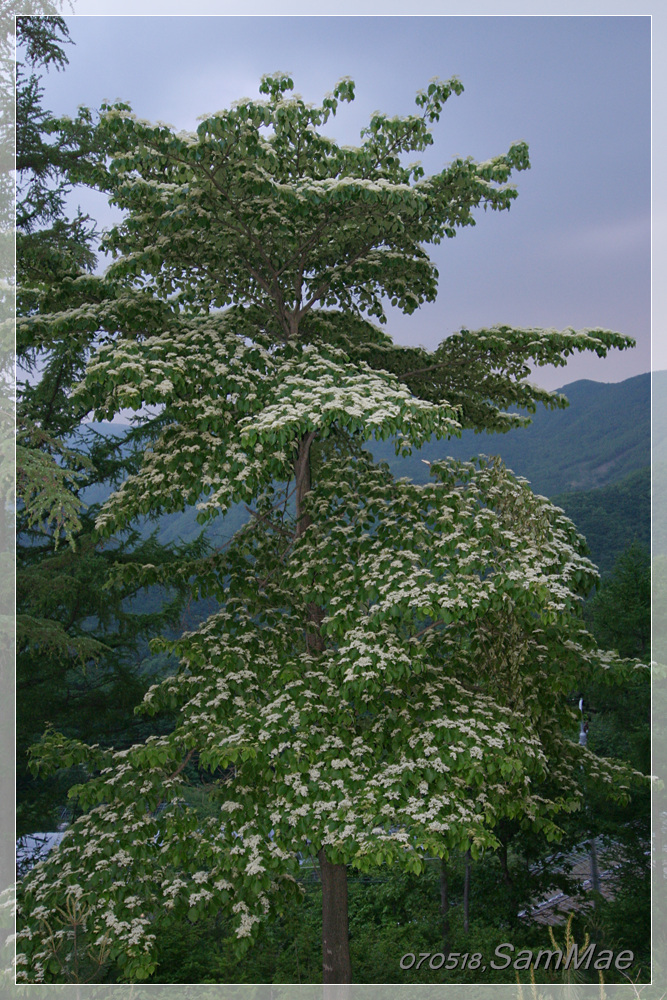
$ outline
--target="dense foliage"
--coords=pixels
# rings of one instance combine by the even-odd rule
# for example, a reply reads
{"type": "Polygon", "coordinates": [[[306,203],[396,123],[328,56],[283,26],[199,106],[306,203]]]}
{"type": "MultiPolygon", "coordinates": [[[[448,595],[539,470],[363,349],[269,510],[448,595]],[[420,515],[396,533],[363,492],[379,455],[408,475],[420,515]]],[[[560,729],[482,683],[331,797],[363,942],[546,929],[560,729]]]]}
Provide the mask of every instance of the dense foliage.
{"type": "Polygon", "coordinates": [[[35,334],[35,327],[56,301],[60,309],[80,306],[89,289],[104,282],[92,273],[96,262],[94,226],[79,214],[72,220],[65,215],[65,198],[70,189],[69,172],[76,157],[59,143],[50,114],[43,107],[39,70],[64,67],[69,36],[65,20],[56,16],[17,18],[17,42],[21,58],[17,72],[17,307],[18,405],[17,484],[20,501],[17,517],[17,833],[52,828],[62,817],[66,790],[80,775],[62,775],[51,783],[35,782],[28,771],[28,750],[51,724],[73,737],[122,745],[151,731],[132,720],[132,709],[151,681],[139,672],[148,651],[147,639],[178,623],[182,599],[164,593],[161,607],[148,614],[132,605],[137,587],[111,587],[113,567],[118,563],[174,560],[186,549],[168,550],[131,529],[113,545],[99,546],[93,537],[97,506],[82,504],[81,491],[98,484],[106,494],[136,463],[136,445],[96,433],[82,422],[85,414],[72,398],[72,388],[81,378],[95,338],[92,331],[50,329],[47,335],[35,334]]]}
{"type": "MultiPolygon", "coordinates": [[[[550,497],[572,519],[588,542],[591,558],[603,575],[611,571],[618,556],[634,541],[648,549],[651,529],[648,399],[649,375],[645,375],[617,384],[595,384],[595,390],[581,395],[579,382],[562,388],[570,406],[556,413],[538,412],[529,428],[521,428],[502,434],[475,435],[473,430],[444,442],[433,439],[407,456],[396,455],[391,441],[373,440],[364,445],[376,462],[386,461],[397,478],[407,477],[418,484],[430,481],[429,463],[450,454],[463,462],[475,454],[498,455],[515,474],[528,479],[534,491],[550,497]],[[584,462],[594,483],[604,470],[605,482],[592,488],[568,490],[573,468],[583,468],[584,462]],[[619,409],[633,412],[632,431],[619,447],[616,419],[619,409]],[[609,462],[606,457],[613,448],[617,453],[617,462],[609,462]],[[583,427],[591,427],[590,441],[583,427]]],[[[159,542],[193,541],[200,532],[196,506],[187,506],[185,511],[162,515],[157,525],[159,542]]],[[[225,544],[250,516],[242,504],[233,506],[223,520],[215,520],[206,525],[206,536],[214,546],[225,544]]],[[[92,494],[97,503],[105,501],[111,489],[92,494]]],[[[113,433],[115,425],[94,424],[101,433],[113,433]]]]}
{"type": "MultiPolygon", "coordinates": [[[[651,468],[647,467],[616,482],[590,491],[576,491],[552,497],[553,502],[562,508],[586,538],[592,557],[603,577],[607,576],[624,556],[627,550],[632,547],[638,558],[648,558],[651,542],[651,468]]],[[[611,645],[618,648],[615,640],[611,645]]]]}

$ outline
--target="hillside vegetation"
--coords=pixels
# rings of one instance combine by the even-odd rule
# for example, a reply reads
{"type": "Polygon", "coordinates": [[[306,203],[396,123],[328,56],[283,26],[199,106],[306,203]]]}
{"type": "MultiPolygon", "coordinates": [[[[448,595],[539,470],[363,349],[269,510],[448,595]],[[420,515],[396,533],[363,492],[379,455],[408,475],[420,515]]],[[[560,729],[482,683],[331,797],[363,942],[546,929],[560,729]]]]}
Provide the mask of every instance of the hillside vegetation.
{"type": "MultiPolygon", "coordinates": [[[[397,457],[390,441],[377,441],[371,448],[375,459],[386,461],[396,476],[406,476],[420,484],[429,480],[428,462],[449,455],[464,461],[477,454],[499,455],[514,472],[528,479],[536,492],[549,496],[565,511],[588,541],[592,559],[603,573],[610,572],[618,555],[634,542],[650,547],[651,374],[647,373],[616,383],[600,383],[582,379],[561,388],[570,405],[563,411],[538,410],[530,426],[501,434],[464,432],[460,439],[433,441],[406,458],[397,457]]],[[[193,506],[180,513],[165,515],[158,522],[144,521],[141,531],[146,535],[157,528],[157,540],[164,545],[193,541],[201,532],[193,506]]],[[[236,504],[225,517],[214,520],[206,528],[206,537],[213,547],[224,545],[248,518],[247,511],[236,504]]],[[[655,402],[658,409],[667,395],[667,371],[653,374],[655,402]]],[[[667,406],[664,421],[654,420],[654,449],[667,449],[659,428],[667,425],[667,406]]],[[[121,424],[93,425],[104,434],[123,434],[124,428],[121,424]]],[[[106,499],[98,487],[83,495],[87,503],[99,503],[106,499]]]]}
{"type": "Polygon", "coordinates": [[[561,507],[586,538],[593,559],[602,574],[610,572],[619,556],[635,542],[648,552],[651,542],[651,470],[647,467],[625,477],[618,482],[587,491],[575,491],[554,496],[551,500],[561,507]]]}
{"type": "MultiPolygon", "coordinates": [[[[378,442],[371,448],[375,459],[387,461],[396,475],[407,475],[417,482],[427,482],[429,471],[422,460],[436,461],[448,454],[459,460],[467,460],[475,454],[500,455],[507,466],[530,481],[534,491],[550,497],[572,491],[584,491],[609,484],[650,465],[651,417],[651,375],[647,373],[617,383],[602,383],[581,379],[558,390],[570,401],[565,410],[548,411],[541,407],[533,416],[531,425],[501,434],[464,432],[459,440],[432,441],[407,459],[396,458],[391,442],[378,442]]],[[[667,390],[667,373],[657,373],[664,381],[667,390]]]]}

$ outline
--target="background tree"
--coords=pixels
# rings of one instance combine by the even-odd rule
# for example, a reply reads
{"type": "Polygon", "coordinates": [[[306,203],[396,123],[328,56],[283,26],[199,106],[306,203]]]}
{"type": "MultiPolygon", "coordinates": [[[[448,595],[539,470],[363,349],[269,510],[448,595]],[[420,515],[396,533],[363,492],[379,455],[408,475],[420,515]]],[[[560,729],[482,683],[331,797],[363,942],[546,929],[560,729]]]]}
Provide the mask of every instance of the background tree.
{"type": "Polygon", "coordinates": [[[357,148],[341,147],[317,131],[354,89],[346,79],[316,108],[292,96],[289,77],[262,82],[267,101],[245,101],[204,121],[193,136],[135,120],[126,104],[105,107],[98,123],[86,109],[62,131],[76,140],[85,133],[92,154],[78,160],[73,176],[104,188],[128,216],[105,240],[117,257],[107,273],[118,293],[99,308],[41,318],[32,328],[104,329],[112,336],[90,364],[80,399],[103,419],[127,407],[159,407],[160,429],[140,468],[107,503],[96,523],[105,534],[120,530],[136,515],[199,505],[202,522],[241,501],[251,507],[252,519],[224,552],[168,568],[129,566],[122,579],[147,584],[194,579],[197,592],[214,595],[222,608],[195,632],[170,646],[181,657],[182,669],[147,693],[146,710],[179,710],[174,732],[116,753],[103,753],[53,734],[44,741],[38,767],[82,761],[94,777],[75,791],[85,811],[54,858],[36,867],[23,886],[24,977],[49,978],[49,937],[30,914],[50,912],[59,897],[84,899],[91,936],[113,929],[113,956],[127,978],[144,978],[154,967],[155,921],[223,909],[236,915],[238,944],[247,946],[263,916],[281,901],[298,870],[297,852],[318,856],[322,883],[324,982],[350,982],[346,865],[365,870],[386,862],[418,872],[423,854],[497,846],[494,828],[502,818],[518,818],[554,837],[558,813],[578,808],[580,794],[574,775],[580,765],[624,797],[628,770],[598,759],[566,738],[572,715],[565,698],[575,678],[615,664],[614,656],[599,653],[580,622],[579,599],[595,577],[571,522],[496,463],[436,463],[430,485],[397,482],[359,447],[373,437],[395,437],[399,452],[467,426],[502,430],[526,420],[503,409],[508,403],[565,405],[564,399],[525,383],[530,364],[562,363],[573,350],[607,351],[633,342],[609,331],[463,330],[434,353],[397,348],[367,317],[384,320],[384,297],[408,313],[435,296],[437,275],[422,247],[473,223],[475,207],[508,208],[517,193],[507,179],[529,163],[524,143],[483,164],[458,159],[432,178],[400,158],[433,142],[430,129],[459,82],[433,83],[416,100],[421,113],[403,119],[374,115],[357,148]],[[207,795],[219,810],[202,819],[187,785],[208,772],[207,795]],[[553,783],[549,799],[532,794],[549,767],[553,783]]]}
{"type": "Polygon", "coordinates": [[[650,559],[648,551],[635,542],[625,550],[616,561],[612,572],[604,579],[586,608],[586,615],[593,632],[600,643],[615,649],[623,656],[647,660],[650,650],[650,559]]]}
{"type": "Polygon", "coordinates": [[[109,589],[112,565],[122,561],[163,561],[178,555],[140,537],[134,527],[112,546],[100,547],[92,537],[96,508],[82,503],[82,489],[119,480],[137,463],[134,435],[102,435],[82,422],[85,415],[71,397],[72,386],[81,378],[95,338],[94,331],[52,327],[44,336],[39,322],[54,309],[83,308],[113,292],[93,270],[96,263],[94,225],[80,213],[68,220],[65,200],[72,187],[68,172],[85,148],[60,144],[51,114],[43,108],[39,70],[65,67],[68,24],[59,16],[17,17],[17,42],[21,59],[17,68],[17,297],[18,411],[17,482],[20,501],[17,522],[17,686],[18,834],[53,828],[66,800],[66,789],[75,779],[72,774],[50,784],[33,782],[28,771],[27,748],[41,736],[47,724],[56,724],[71,736],[120,743],[146,730],[132,721],[131,709],[150,682],[139,670],[148,653],[146,638],[178,623],[180,599],[165,600],[163,608],[141,614],[132,601],[136,588],[109,589]]]}

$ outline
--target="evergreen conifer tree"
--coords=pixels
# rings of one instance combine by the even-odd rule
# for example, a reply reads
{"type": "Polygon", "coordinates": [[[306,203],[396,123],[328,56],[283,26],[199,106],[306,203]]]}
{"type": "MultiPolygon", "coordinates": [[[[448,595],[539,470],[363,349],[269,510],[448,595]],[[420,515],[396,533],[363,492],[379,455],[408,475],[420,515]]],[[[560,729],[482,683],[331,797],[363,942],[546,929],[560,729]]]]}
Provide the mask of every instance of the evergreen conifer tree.
{"type": "Polygon", "coordinates": [[[46,783],[33,781],[28,770],[28,750],[50,724],[74,737],[117,745],[147,731],[132,720],[132,708],[150,683],[138,670],[147,653],[146,638],[178,625],[181,598],[173,594],[159,611],[142,612],[135,587],[109,588],[114,566],[120,562],[161,562],[175,557],[151,539],[143,541],[133,524],[115,545],[100,546],[94,539],[95,505],[85,506],[80,493],[87,486],[106,494],[138,461],[132,435],[102,435],[82,422],[86,414],[72,397],[72,387],[80,380],[95,339],[95,331],[40,326],[52,310],[89,309],[99,298],[114,292],[95,271],[95,226],[79,212],[72,220],[66,216],[66,198],[72,186],[68,172],[84,151],[79,144],[61,145],[52,115],[43,108],[39,71],[66,67],[67,22],[57,15],[17,17],[18,64],[17,69],[17,314],[18,397],[17,486],[20,503],[17,516],[17,698],[18,834],[53,828],[66,802],[66,789],[76,778],[46,783]]]}

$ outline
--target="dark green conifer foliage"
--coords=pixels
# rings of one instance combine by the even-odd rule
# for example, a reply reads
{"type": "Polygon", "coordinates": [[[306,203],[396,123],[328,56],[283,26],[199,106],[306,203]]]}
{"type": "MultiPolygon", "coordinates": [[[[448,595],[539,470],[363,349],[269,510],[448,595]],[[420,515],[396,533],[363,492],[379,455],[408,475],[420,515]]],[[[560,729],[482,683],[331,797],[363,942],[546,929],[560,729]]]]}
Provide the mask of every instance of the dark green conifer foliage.
{"type": "Polygon", "coordinates": [[[651,618],[651,574],[649,554],[645,547],[635,542],[618,557],[612,573],[602,583],[590,605],[592,630],[599,642],[609,648],[614,648],[623,656],[647,660],[650,652],[651,618]]]}
{"type": "Polygon", "coordinates": [[[81,423],[83,415],[71,398],[71,389],[82,375],[95,335],[91,330],[43,333],[40,322],[57,304],[60,310],[113,294],[103,279],[95,275],[95,225],[79,212],[72,220],[66,216],[69,170],[80,151],[61,148],[50,114],[43,107],[39,72],[67,65],[68,25],[58,16],[17,18],[19,57],[17,80],[17,276],[18,432],[17,451],[19,507],[17,519],[17,696],[18,834],[53,827],[75,775],[71,772],[49,783],[35,782],[28,773],[28,749],[52,723],[74,737],[118,745],[146,735],[148,726],[134,722],[131,709],[150,682],[141,666],[150,636],[178,624],[182,603],[175,590],[159,610],[146,614],[137,609],[137,586],[111,587],[114,564],[149,560],[159,565],[173,557],[152,539],[142,539],[133,528],[112,546],[101,547],[94,535],[95,506],[82,504],[82,488],[121,480],[137,460],[138,436],[132,431],[124,439],[102,435],[81,423]]]}

